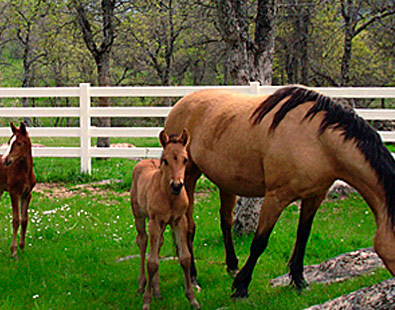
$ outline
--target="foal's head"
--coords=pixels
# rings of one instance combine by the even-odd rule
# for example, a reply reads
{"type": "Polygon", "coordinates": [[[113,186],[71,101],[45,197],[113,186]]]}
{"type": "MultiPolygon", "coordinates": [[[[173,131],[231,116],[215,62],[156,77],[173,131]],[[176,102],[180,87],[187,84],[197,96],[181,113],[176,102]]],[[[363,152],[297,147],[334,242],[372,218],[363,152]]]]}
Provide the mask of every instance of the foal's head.
{"type": "Polygon", "coordinates": [[[172,193],[175,195],[179,195],[183,187],[184,183],[184,179],[186,167],[188,160],[188,155],[186,149],[189,142],[189,137],[188,132],[184,129],[180,135],[172,135],[168,136],[164,131],[164,130],[160,132],[159,138],[160,142],[164,149],[162,155],[161,160],[161,164],[160,168],[166,177],[171,188],[172,193]]]}
{"type": "Polygon", "coordinates": [[[8,147],[4,154],[2,155],[1,160],[4,166],[9,166],[16,161],[21,158],[26,157],[32,153],[28,152],[31,150],[31,142],[25,126],[23,122],[21,122],[20,127],[16,128],[12,121],[10,124],[13,134],[8,142],[8,147]]]}

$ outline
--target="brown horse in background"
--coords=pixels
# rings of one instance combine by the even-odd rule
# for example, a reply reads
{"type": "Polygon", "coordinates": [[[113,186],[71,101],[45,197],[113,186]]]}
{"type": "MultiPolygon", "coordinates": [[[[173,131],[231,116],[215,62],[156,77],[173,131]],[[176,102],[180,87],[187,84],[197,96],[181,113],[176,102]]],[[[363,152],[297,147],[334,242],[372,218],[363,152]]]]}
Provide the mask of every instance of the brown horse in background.
{"type": "Polygon", "coordinates": [[[206,90],[193,93],[181,99],[171,111],[165,124],[166,134],[179,134],[184,127],[190,132],[190,142],[188,148],[189,159],[185,182],[189,200],[188,219],[189,223],[188,240],[192,258],[191,275],[196,282],[196,273],[192,249],[195,227],[192,215],[194,187],[202,172],[219,187],[221,205],[220,215],[226,253],[226,262],[229,271],[237,271],[238,264],[233,245],[231,230],[233,222],[233,211],[237,195],[249,197],[266,196],[261,209],[257,229],[251,245],[249,258],[243,268],[238,272],[233,284],[234,293],[231,297],[247,297],[253,270],[258,259],[267,246],[270,234],[284,208],[295,200],[302,199],[296,242],[289,263],[291,280],[299,290],[306,285],[303,275],[303,261],[307,242],[315,214],[332,183],[337,179],[344,180],[359,191],[374,213],[377,227],[374,242],[375,249],[393,276],[395,273],[395,161],[373,128],[353,111],[335,102],[328,97],[308,89],[296,86],[283,88],[268,96],[258,96],[220,90],[206,90]]]}
{"type": "Polygon", "coordinates": [[[25,246],[25,239],[28,220],[28,209],[31,198],[31,192],[36,183],[35,176],[33,169],[33,163],[31,147],[31,142],[23,122],[18,129],[12,123],[10,124],[13,134],[9,140],[7,149],[1,158],[0,165],[0,197],[6,190],[10,194],[13,212],[13,237],[10,249],[13,257],[17,257],[17,234],[20,223],[21,225],[21,233],[19,245],[22,250],[25,246]]]}
{"type": "Polygon", "coordinates": [[[144,304],[142,309],[149,309],[152,298],[152,289],[156,297],[160,297],[158,268],[159,264],[159,252],[163,242],[163,233],[168,223],[172,228],[179,255],[179,260],[185,275],[185,294],[193,307],[200,309],[193,292],[190,272],[191,262],[191,256],[188,249],[187,240],[187,223],[186,212],[188,208],[188,199],[184,184],[184,177],[188,157],[186,149],[189,140],[188,133],[184,130],[179,136],[175,135],[168,136],[163,130],[159,137],[164,150],[160,160],[143,160],[138,163],[133,170],[132,176],[131,203],[138,235],[136,239],[140,252],[141,261],[138,292],[143,293],[146,285],[145,264],[145,256],[147,245],[147,235],[145,225],[146,218],[148,218],[148,225],[150,240],[150,253],[147,260],[148,284],[143,297],[144,304]]]}

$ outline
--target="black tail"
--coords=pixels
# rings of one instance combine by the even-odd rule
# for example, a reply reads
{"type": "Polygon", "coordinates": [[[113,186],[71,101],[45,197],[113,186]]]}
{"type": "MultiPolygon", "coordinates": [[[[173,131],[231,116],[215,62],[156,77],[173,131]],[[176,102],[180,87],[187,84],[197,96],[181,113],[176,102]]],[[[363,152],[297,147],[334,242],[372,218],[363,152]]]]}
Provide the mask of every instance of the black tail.
{"type": "Polygon", "coordinates": [[[372,168],[375,170],[380,183],[383,187],[385,192],[388,217],[394,227],[395,225],[395,161],[392,155],[384,145],[380,137],[374,129],[363,119],[356,114],[353,109],[344,106],[335,102],[329,97],[306,88],[295,86],[280,89],[266,99],[253,113],[250,118],[253,125],[259,124],[263,119],[275,106],[288,97],[281,107],[276,113],[269,130],[273,131],[283,119],[288,112],[300,105],[307,102],[316,102],[306,114],[304,118],[313,118],[318,112],[324,112],[325,115],[319,129],[319,134],[321,134],[328,128],[342,130],[345,140],[355,140],[358,149],[362,152],[372,168]]]}

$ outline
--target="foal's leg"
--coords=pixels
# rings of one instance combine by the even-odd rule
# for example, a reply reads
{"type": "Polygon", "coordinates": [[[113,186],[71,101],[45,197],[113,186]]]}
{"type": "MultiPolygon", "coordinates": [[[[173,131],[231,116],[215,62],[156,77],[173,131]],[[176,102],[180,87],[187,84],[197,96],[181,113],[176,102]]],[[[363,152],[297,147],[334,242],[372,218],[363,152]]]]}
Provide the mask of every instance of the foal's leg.
{"type": "Polygon", "coordinates": [[[148,239],[146,231],[145,222],[145,216],[135,216],[135,222],[137,233],[136,242],[139,248],[140,254],[140,273],[138,279],[138,293],[143,293],[145,288],[146,283],[145,264],[145,258],[148,239]]]}
{"type": "Polygon", "coordinates": [[[147,261],[148,281],[147,288],[143,296],[143,310],[147,310],[150,308],[150,304],[152,300],[152,289],[156,290],[160,289],[153,287],[153,280],[158,272],[159,262],[158,252],[159,253],[160,238],[161,230],[158,224],[154,220],[150,219],[148,225],[150,240],[150,252],[147,261]]]}
{"type": "Polygon", "coordinates": [[[173,230],[175,239],[179,253],[179,260],[184,273],[185,285],[185,294],[191,305],[197,309],[201,309],[195,297],[192,286],[190,273],[191,257],[187,244],[187,220],[185,215],[175,224],[171,226],[173,230]]]}
{"type": "MultiPolygon", "coordinates": [[[[160,291],[160,285],[159,270],[155,275],[152,280],[152,286],[154,289],[154,297],[158,299],[161,299],[162,297],[160,291]]],[[[157,254],[159,259],[160,255],[160,250],[164,243],[164,239],[163,235],[164,229],[166,227],[161,227],[160,230],[160,236],[158,249],[158,253],[157,254]]]]}
{"type": "Polygon", "coordinates": [[[233,217],[233,212],[237,197],[236,195],[227,193],[220,189],[220,204],[221,202],[220,210],[221,228],[223,235],[224,242],[225,246],[227,271],[233,276],[235,276],[238,269],[238,261],[237,257],[235,253],[232,235],[233,217]]]}
{"type": "Polygon", "coordinates": [[[19,245],[22,250],[25,248],[25,242],[26,232],[28,221],[28,210],[32,195],[31,196],[31,192],[25,196],[24,195],[21,199],[21,235],[19,245]]]}
{"type": "Polygon", "coordinates": [[[293,199],[288,199],[279,191],[274,191],[270,192],[267,192],[260,212],[258,226],[250,248],[250,254],[247,261],[241,270],[237,274],[231,289],[236,290],[232,297],[233,298],[242,297],[240,298],[248,297],[248,287],[252,277],[252,273],[258,259],[265,249],[268,243],[268,240],[274,226],[283,210],[293,199]]]}
{"type": "Polygon", "coordinates": [[[17,234],[20,223],[19,207],[20,201],[20,195],[13,192],[10,192],[12,206],[13,214],[13,219],[12,223],[13,229],[13,235],[12,242],[10,248],[11,251],[12,257],[17,258],[17,234]]]}
{"type": "Polygon", "coordinates": [[[189,251],[191,255],[191,265],[190,269],[191,277],[192,284],[199,290],[201,289],[197,283],[197,272],[194,257],[193,244],[196,227],[193,217],[194,197],[194,193],[197,181],[202,174],[198,167],[190,160],[188,164],[186,172],[185,185],[189,201],[187,213],[187,222],[188,226],[187,235],[187,242],[189,251]]]}
{"type": "Polygon", "coordinates": [[[311,198],[302,200],[301,210],[297,232],[297,237],[293,252],[288,265],[289,265],[290,271],[291,283],[294,283],[296,287],[299,292],[309,284],[304,280],[303,271],[303,263],[305,252],[306,245],[309,237],[314,217],[325,195],[322,195],[311,198]]]}

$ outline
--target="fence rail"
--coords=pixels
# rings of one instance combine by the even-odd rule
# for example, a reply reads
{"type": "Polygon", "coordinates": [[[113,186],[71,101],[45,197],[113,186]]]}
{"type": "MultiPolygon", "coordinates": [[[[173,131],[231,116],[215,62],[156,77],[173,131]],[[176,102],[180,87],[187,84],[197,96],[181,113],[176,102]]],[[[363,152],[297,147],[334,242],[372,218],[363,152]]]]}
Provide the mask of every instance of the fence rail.
{"type": "MultiPolygon", "coordinates": [[[[80,119],[80,127],[45,127],[28,129],[31,137],[80,137],[80,147],[33,147],[33,157],[81,157],[81,171],[91,173],[91,157],[156,157],[160,156],[161,148],[138,147],[134,148],[97,148],[91,146],[91,138],[96,137],[157,137],[162,127],[112,127],[108,128],[91,126],[91,117],[167,117],[171,107],[91,107],[91,98],[96,97],[181,97],[198,90],[207,89],[227,89],[252,94],[270,94],[283,86],[261,86],[256,82],[252,82],[248,86],[206,86],[172,87],[92,87],[86,83],[81,84],[77,87],[27,88],[0,88],[0,98],[14,98],[79,97],[79,107],[48,107],[26,108],[16,107],[0,108],[0,117],[76,117],[80,119]]],[[[375,87],[369,88],[320,88],[312,88],[334,98],[395,98],[395,87],[379,88],[375,87]]],[[[362,117],[368,120],[395,120],[395,109],[357,109],[357,113],[362,117]]],[[[395,131],[378,131],[385,142],[395,142],[395,131]]],[[[0,127],[0,137],[7,137],[11,135],[11,130],[7,127],[0,127]]],[[[4,147],[0,147],[0,153],[4,151],[4,147]]]]}

